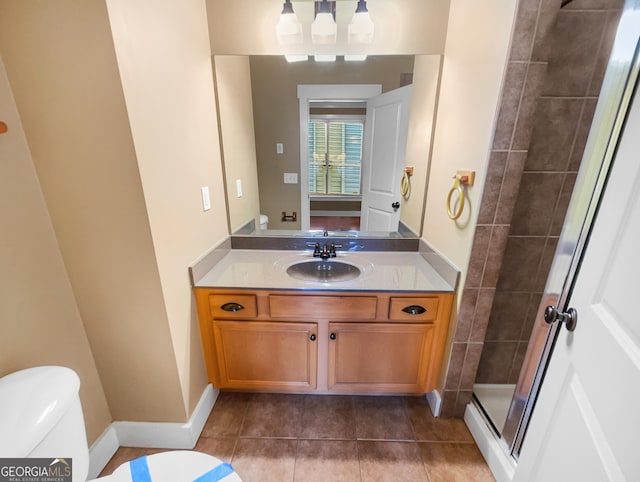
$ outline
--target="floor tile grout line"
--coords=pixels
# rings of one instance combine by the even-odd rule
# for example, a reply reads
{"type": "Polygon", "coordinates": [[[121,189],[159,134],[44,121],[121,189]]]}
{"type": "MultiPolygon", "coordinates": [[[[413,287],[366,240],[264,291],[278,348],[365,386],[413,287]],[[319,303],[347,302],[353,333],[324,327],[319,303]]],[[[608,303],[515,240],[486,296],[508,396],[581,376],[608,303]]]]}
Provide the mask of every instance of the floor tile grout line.
{"type": "Polygon", "coordinates": [[[236,434],[233,451],[232,450],[231,461],[235,456],[239,441],[240,440],[242,431],[244,427],[244,423],[245,423],[250,401],[251,401],[252,395],[247,397],[247,399],[242,416],[242,420],[236,434]]]}
{"type": "Polygon", "coordinates": [[[447,444],[454,444],[475,445],[475,441],[454,439],[435,439],[419,438],[413,439],[391,438],[377,438],[371,437],[355,438],[333,437],[318,438],[308,437],[266,436],[250,436],[228,437],[203,437],[202,438],[212,440],[227,440],[234,439],[236,444],[240,439],[245,440],[272,440],[295,441],[324,442],[389,442],[412,443],[447,444]]]}
{"type": "Polygon", "coordinates": [[[409,403],[406,397],[403,397],[402,402],[403,400],[403,406],[405,414],[408,420],[412,430],[413,436],[417,442],[418,438],[415,426],[411,416],[411,412],[409,407],[409,403]]]}
{"type": "Polygon", "coordinates": [[[360,453],[360,446],[356,441],[356,454],[358,462],[358,468],[359,478],[361,482],[362,482],[363,478],[362,469],[362,461],[360,453]]]}
{"type": "Polygon", "coordinates": [[[292,482],[295,482],[296,476],[296,469],[298,462],[299,455],[300,443],[298,439],[296,439],[295,449],[294,458],[294,462],[292,478],[292,482]]]}

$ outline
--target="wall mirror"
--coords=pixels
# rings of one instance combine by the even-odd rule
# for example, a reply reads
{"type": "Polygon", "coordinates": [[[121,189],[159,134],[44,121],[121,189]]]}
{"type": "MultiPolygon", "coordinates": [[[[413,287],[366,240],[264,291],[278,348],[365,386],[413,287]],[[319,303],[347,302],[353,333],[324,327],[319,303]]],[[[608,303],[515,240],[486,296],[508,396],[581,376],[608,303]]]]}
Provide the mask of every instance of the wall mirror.
{"type": "Polygon", "coordinates": [[[315,62],[312,57],[303,62],[287,62],[282,55],[214,55],[213,60],[219,118],[230,232],[235,234],[286,235],[314,235],[327,231],[356,236],[397,237],[421,235],[440,65],[440,55],[391,55],[369,56],[365,61],[349,62],[340,57],[334,62],[315,62]],[[376,221],[378,207],[371,208],[372,217],[363,216],[363,200],[369,207],[368,192],[396,188],[396,198],[384,204],[400,204],[391,213],[387,226],[376,221]],[[376,104],[369,99],[370,94],[303,94],[299,92],[316,92],[312,86],[336,87],[378,86],[381,100],[376,104]],[[401,155],[400,164],[385,170],[384,163],[366,173],[374,155],[390,158],[401,155]],[[388,100],[387,93],[398,92],[409,89],[408,100],[401,106],[388,100]],[[401,153],[394,150],[393,133],[399,129],[406,131],[400,135],[401,153]],[[402,183],[405,167],[413,167],[408,193],[406,182],[402,183]],[[267,230],[259,228],[265,215],[268,219],[267,230]],[[407,116],[405,124],[398,123],[401,115],[407,116]],[[372,128],[375,124],[378,130],[374,137],[372,128]]]}

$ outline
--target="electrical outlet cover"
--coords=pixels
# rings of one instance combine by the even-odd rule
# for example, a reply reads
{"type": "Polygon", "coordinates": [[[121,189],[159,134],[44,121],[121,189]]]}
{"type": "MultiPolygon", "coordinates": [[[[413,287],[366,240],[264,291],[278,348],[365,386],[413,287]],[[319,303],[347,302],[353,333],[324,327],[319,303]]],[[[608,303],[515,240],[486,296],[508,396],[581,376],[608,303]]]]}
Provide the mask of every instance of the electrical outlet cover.
{"type": "Polygon", "coordinates": [[[297,184],[298,182],[298,174],[296,173],[284,173],[284,183],[289,184],[297,184]]]}

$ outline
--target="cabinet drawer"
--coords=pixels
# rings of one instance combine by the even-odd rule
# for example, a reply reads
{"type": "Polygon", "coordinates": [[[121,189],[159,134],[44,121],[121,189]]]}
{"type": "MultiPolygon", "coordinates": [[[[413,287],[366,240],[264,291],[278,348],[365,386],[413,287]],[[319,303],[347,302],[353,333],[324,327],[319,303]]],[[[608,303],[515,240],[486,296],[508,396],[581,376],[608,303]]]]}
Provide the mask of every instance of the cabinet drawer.
{"type": "Polygon", "coordinates": [[[211,294],[209,297],[209,305],[212,318],[223,319],[238,319],[255,318],[257,315],[257,303],[255,295],[241,294],[211,294]]]}
{"type": "Polygon", "coordinates": [[[330,319],[335,320],[342,319],[365,320],[372,320],[376,318],[377,298],[373,296],[343,296],[283,295],[271,295],[269,298],[271,318],[323,319],[330,319]]]}
{"type": "Polygon", "coordinates": [[[439,302],[439,297],[436,296],[432,297],[393,297],[390,299],[389,312],[389,319],[400,321],[433,321],[437,318],[439,302]]]}

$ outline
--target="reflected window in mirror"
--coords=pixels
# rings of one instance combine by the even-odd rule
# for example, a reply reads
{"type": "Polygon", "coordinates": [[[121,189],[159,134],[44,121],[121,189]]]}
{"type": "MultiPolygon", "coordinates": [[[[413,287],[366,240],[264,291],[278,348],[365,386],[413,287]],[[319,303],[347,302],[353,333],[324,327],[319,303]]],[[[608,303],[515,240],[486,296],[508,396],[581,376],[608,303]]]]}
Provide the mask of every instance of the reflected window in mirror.
{"type": "Polygon", "coordinates": [[[309,192],[311,196],[335,195],[352,197],[361,195],[361,177],[364,118],[356,119],[347,119],[334,116],[330,117],[320,116],[312,117],[308,125],[308,146],[309,192]]]}

